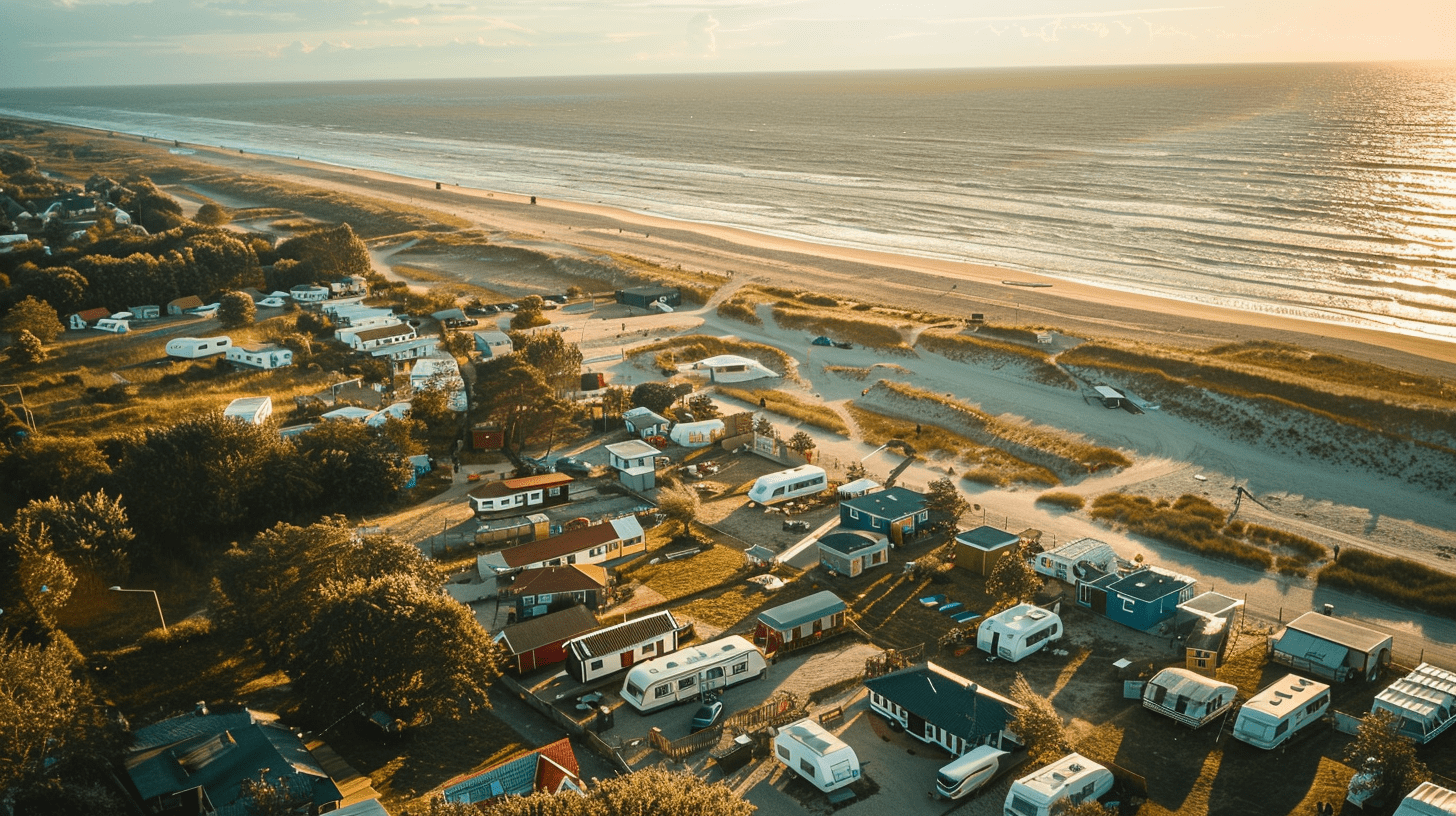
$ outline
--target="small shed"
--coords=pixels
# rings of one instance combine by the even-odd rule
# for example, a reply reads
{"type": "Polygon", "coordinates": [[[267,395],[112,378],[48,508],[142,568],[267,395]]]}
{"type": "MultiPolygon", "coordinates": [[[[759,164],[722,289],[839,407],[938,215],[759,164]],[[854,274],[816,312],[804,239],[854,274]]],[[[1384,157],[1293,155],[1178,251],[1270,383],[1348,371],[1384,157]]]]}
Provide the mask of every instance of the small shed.
{"type": "Polygon", "coordinates": [[[845,602],[832,592],[825,590],[794,601],[759,612],[753,640],[770,659],[781,653],[786,654],[822,641],[827,638],[844,632],[848,627],[847,608],[845,602]]]}
{"type": "Polygon", "coordinates": [[[224,410],[225,417],[253,425],[263,425],[272,416],[273,408],[271,397],[267,396],[234,399],[224,410]]]}
{"type": "Polygon", "coordinates": [[[752,358],[735,355],[718,355],[695,362],[679,365],[678,370],[683,372],[698,371],[707,371],[711,383],[731,383],[748,381],[766,378],[778,378],[782,376],[752,358]]]}
{"type": "Polygon", "coordinates": [[[1080,582],[1077,588],[1077,601],[1080,606],[1088,607],[1114,621],[1141,631],[1159,628],[1176,615],[1178,605],[1190,599],[1193,595],[1194,579],[1155,567],[1145,567],[1125,576],[1110,574],[1089,582],[1080,582]]]}
{"type": "Polygon", "coordinates": [[[1185,639],[1185,668],[1204,673],[1211,673],[1221,666],[1231,633],[1235,629],[1234,622],[1243,604],[1243,600],[1233,598],[1209,591],[1178,605],[1179,615],[1177,627],[1179,632],[1185,639]]]}
{"type": "Polygon", "coordinates": [[[1106,408],[1118,408],[1123,407],[1125,396],[1120,392],[1108,386],[1100,385],[1094,388],[1098,398],[1106,408]]]}
{"type": "Polygon", "coordinates": [[[1314,612],[1307,612],[1289,623],[1283,631],[1270,641],[1271,659],[1278,663],[1338,682],[1353,679],[1375,680],[1392,659],[1393,639],[1391,635],[1335,617],[1314,612]]]}
{"type": "Polygon", "coordinates": [[[819,565],[839,574],[854,577],[869,568],[888,564],[889,540],[884,536],[861,530],[838,528],[818,540],[819,565]]]}
{"type": "Polygon", "coordinates": [[[654,302],[661,302],[669,306],[676,307],[681,305],[681,294],[679,288],[656,285],[637,287],[615,291],[615,299],[617,303],[639,308],[646,309],[654,302]]]}
{"type": "Polygon", "coordinates": [[[750,567],[754,567],[771,566],[777,559],[777,553],[773,550],[763,545],[754,545],[745,550],[745,559],[750,567]]]}
{"type": "Polygon", "coordinates": [[[959,568],[968,570],[984,576],[989,576],[995,565],[1002,557],[1016,552],[1021,540],[1018,535],[991,526],[984,525],[958,533],[954,540],[954,565],[959,568]]]}
{"type": "Polygon", "coordinates": [[[632,490],[641,491],[649,490],[655,487],[655,459],[659,452],[654,446],[636,439],[605,446],[608,453],[610,467],[617,471],[619,480],[622,484],[632,490]]]}
{"type": "Polygon", "coordinates": [[[566,673],[579,682],[588,683],[615,673],[645,660],[649,660],[676,651],[681,629],[671,612],[664,610],[580,635],[565,645],[566,673]]]}
{"type": "Polygon", "coordinates": [[[621,417],[628,431],[640,438],[663,435],[666,433],[671,423],[668,419],[644,407],[637,407],[623,413],[621,417]]]}
{"type": "Polygon", "coordinates": [[[494,639],[509,652],[510,667],[520,675],[545,666],[561,663],[566,659],[565,643],[594,629],[599,625],[595,616],[586,606],[579,605],[503,627],[494,639]]]}
{"type": "Polygon", "coordinates": [[[476,450],[500,450],[504,444],[504,433],[496,422],[481,422],[471,426],[471,436],[472,448],[476,450]]]}

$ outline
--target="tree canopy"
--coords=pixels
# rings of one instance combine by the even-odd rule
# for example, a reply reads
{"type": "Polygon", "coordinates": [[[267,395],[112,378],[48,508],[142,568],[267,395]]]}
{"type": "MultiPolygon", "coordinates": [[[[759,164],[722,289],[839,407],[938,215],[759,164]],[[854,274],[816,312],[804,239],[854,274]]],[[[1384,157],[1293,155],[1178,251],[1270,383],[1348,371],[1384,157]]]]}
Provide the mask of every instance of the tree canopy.
{"type": "Polygon", "coordinates": [[[253,299],[245,293],[236,291],[231,291],[223,294],[220,299],[217,317],[222,327],[235,328],[249,326],[255,322],[257,309],[253,299]]]}
{"type": "Polygon", "coordinates": [[[103,713],[86,682],[78,678],[72,664],[73,652],[60,642],[43,645],[22,642],[18,637],[0,630],[0,735],[0,791],[15,790],[42,783],[49,762],[62,762],[105,754],[114,743],[103,713]]]}
{"type": "Polygon", "coordinates": [[[1378,802],[1389,802],[1401,797],[1430,777],[1430,771],[1418,758],[1413,740],[1399,733],[1400,717],[1381,708],[1366,715],[1358,726],[1355,739],[1346,747],[1345,759],[1360,773],[1354,786],[1357,790],[1374,792],[1372,800],[1378,802]]]}
{"type": "Polygon", "coordinates": [[[998,599],[996,609],[1004,609],[1025,602],[1030,602],[1042,588],[1042,577],[1030,566],[1029,557],[1024,546],[1019,546],[1016,550],[1004,554],[997,560],[988,577],[986,586],[987,592],[998,599]]]}
{"type": "Polygon", "coordinates": [[[336,227],[318,230],[291,238],[280,243],[275,250],[278,258],[297,262],[289,268],[297,283],[305,283],[334,279],[348,275],[367,275],[371,268],[367,248],[347,223],[336,227]]]}
{"type": "Polygon", "coordinates": [[[676,401],[677,396],[671,387],[662,382],[651,381],[639,384],[632,390],[631,399],[633,406],[647,408],[655,413],[662,414],[676,401]]]}
{"type": "Polygon", "coordinates": [[[930,515],[932,528],[938,530],[952,532],[958,527],[960,519],[970,510],[970,503],[966,500],[954,481],[948,477],[943,477],[931,482],[927,487],[925,502],[930,515]]]}
{"type": "Polygon", "coordinates": [[[1021,706],[1013,715],[1009,728],[1029,751],[1028,767],[1034,767],[1051,762],[1069,753],[1071,749],[1062,719],[1048,698],[1036,693],[1022,674],[1018,674],[1010,690],[1009,697],[1021,706]]]}
{"type": "Polygon", "coordinates": [[[479,807],[488,816],[749,816],[757,809],[722,782],[710,783],[687,771],[673,771],[660,768],[648,768],[630,774],[597,781],[584,796],[571,791],[556,794],[538,793],[522,797],[502,797],[483,804],[479,807]]]}
{"type": "Polygon", "coordinates": [[[49,344],[55,341],[64,328],[59,319],[57,311],[52,305],[29,294],[9,309],[0,321],[0,330],[14,334],[22,330],[28,331],[43,344],[49,344]]]}

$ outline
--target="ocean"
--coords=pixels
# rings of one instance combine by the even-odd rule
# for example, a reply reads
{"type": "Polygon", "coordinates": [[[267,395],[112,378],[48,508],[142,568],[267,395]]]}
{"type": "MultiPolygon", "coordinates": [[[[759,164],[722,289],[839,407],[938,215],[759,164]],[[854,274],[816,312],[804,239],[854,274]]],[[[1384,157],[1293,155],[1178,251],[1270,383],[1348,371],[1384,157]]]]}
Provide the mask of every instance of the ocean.
{"type": "Polygon", "coordinates": [[[1181,300],[1456,340],[1456,63],[1405,63],[984,70],[437,80],[0,90],[0,114],[298,158],[505,192],[598,203],[685,221],[713,223],[821,243],[981,263],[1181,300]]]}

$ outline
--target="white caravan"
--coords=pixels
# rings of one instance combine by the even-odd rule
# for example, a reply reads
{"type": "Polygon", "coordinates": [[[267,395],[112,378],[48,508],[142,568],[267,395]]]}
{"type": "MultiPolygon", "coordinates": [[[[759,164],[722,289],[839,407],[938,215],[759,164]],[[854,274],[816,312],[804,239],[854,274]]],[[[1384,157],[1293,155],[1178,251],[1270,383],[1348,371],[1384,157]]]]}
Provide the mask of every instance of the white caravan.
{"type": "Polygon", "coordinates": [[[1384,709],[1394,714],[1400,719],[1399,732],[1420,744],[1426,744],[1446,730],[1456,721],[1456,673],[1422,662],[1412,673],[1394,682],[1379,694],[1372,703],[1371,713],[1384,709]]]}
{"type": "Polygon", "coordinates": [[[750,500],[761,505],[770,505],[823,491],[828,483],[826,472],[822,468],[811,465],[804,465],[794,468],[767,474],[757,479],[747,495],[750,500]]]}
{"type": "Polygon", "coordinates": [[[747,640],[738,636],[730,636],[693,648],[686,649],[639,664],[629,670],[620,695],[638,711],[646,712],[699,697],[703,692],[717,690],[763,676],[767,663],[761,652],[747,640]]]}
{"type": "Polygon", "coordinates": [[[780,762],[820,790],[827,793],[846,786],[860,778],[860,763],[853,749],[812,719],[805,718],[780,728],[774,739],[775,755],[780,762]]]}
{"type": "Polygon", "coordinates": [[[1030,604],[1022,603],[988,618],[980,626],[977,633],[977,648],[995,657],[1015,662],[1043,648],[1049,643],[1060,639],[1063,633],[1060,617],[1049,610],[1030,604]]]}
{"type": "Polygon", "coordinates": [[[977,747],[942,767],[937,775],[935,796],[944,799],[960,799],[976,791],[991,781],[1004,766],[1004,759],[1010,753],[987,745],[977,747]]]}
{"type": "Polygon", "coordinates": [[[1217,681],[1182,668],[1169,668],[1156,673],[1145,686],[1142,695],[1143,706],[1193,728],[1201,727],[1231,709],[1238,691],[1234,685],[1217,681]]]}
{"type": "Polygon", "coordinates": [[[1281,745],[1301,729],[1320,718],[1330,706],[1330,685],[1289,674],[1258,692],[1242,706],[1236,719],[1232,734],[1235,738],[1259,748],[1271,749],[1281,745]]]}
{"type": "Polygon", "coordinates": [[[165,348],[167,356],[186,359],[197,359],[219,354],[224,354],[232,345],[231,337],[223,336],[204,338],[193,338],[189,337],[177,338],[168,341],[165,348]]]}
{"type": "Polygon", "coordinates": [[[1006,797],[1003,808],[1004,816],[1049,816],[1055,803],[1065,800],[1072,804],[1098,799],[1113,787],[1114,775],[1105,767],[1077,753],[1073,753],[1014,781],[1006,797]]]}

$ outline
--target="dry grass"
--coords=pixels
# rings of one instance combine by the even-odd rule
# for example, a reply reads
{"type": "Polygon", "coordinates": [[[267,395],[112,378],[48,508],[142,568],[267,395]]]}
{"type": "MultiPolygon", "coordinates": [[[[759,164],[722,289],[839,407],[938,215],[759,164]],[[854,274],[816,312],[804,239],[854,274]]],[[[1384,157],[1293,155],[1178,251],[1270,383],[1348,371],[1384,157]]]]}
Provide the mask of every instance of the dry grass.
{"type": "Polygon", "coordinates": [[[716,309],[717,316],[738,321],[751,325],[762,326],[762,320],[757,314],[754,302],[741,294],[737,294],[720,304],[716,309]]]}
{"type": "Polygon", "coordinates": [[[1085,499],[1079,494],[1063,491],[1050,491],[1037,496],[1036,503],[1043,504],[1073,511],[1081,510],[1085,505],[1085,499]]]}
{"type": "Polygon", "coordinates": [[[710,593],[675,607],[672,612],[680,619],[691,618],[720,629],[727,629],[739,624],[764,605],[765,596],[761,590],[751,585],[735,585],[716,593],[710,593]]]}
{"type": "MultiPolygon", "coordinates": [[[[955,361],[998,366],[1008,364],[1026,367],[1034,381],[1075,391],[1078,385],[1072,377],[1053,362],[1047,354],[1037,348],[1003,340],[974,335],[954,334],[941,329],[932,329],[922,333],[917,340],[916,346],[955,361]]],[[[1036,333],[1028,331],[1034,343],[1036,333]]]]}
{"type": "Polygon", "coordinates": [[[977,483],[1003,486],[1015,483],[1055,485],[1060,482],[1056,474],[1046,468],[1023,461],[1000,449],[982,445],[965,436],[937,425],[884,415],[850,403],[848,408],[865,441],[871,444],[882,444],[892,439],[908,440],[920,453],[942,451],[954,457],[967,468],[962,477],[977,483]],[[916,434],[917,423],[921,430],[916,434]]]}
{"type": "Polygon", "coordinates": [[[662,561],[655,565],[641,562],[623,570],[623,578],[638,581],[662,595],[668,601],[688,596],[724,584],[746,568],[742,552],[726,546],[708,545],[707,549],[693,556],[673,561],[662,561]]]}
{"type": "Polygon", "coordinates": [[[905,342],[901,330],[892,324],[875,320],[837,316],[822,310],[812,310],[781,302],[773,307],[774,321],[781,327],[787,329],[800,329],[819,335],[826,335],[834,339],[851,342],[874,348],[908,354],[914,352],[905,342]]]}
{"type": "Polygon", "coordinates": [[[824,405],[805,401],[791,393],[774,389],[749,389],[718,385],[713,388],[724,396],[752,405],[763,403],[764,409],[843,436],[849,436],[850,430],[839,414],[824,405]]]}
{"type": "Polygon", "coordinates": [[[1327,564],[1318,574],[1318,581],[1322,585],[1363,593],[1410,608],[1448,617],[1456,617],[1456,576],[1426,566],[1411,560],[1386,556],[1365,550],[1347,549],[1341,552],[1338,562],[1327,564]]]}
{"type": "Polygon", "coordinates": [[[662,352],[671,352],[675,360],[683,362],[693,361],[723,354],[734,354],[751,358],[773,369],[782,371],[787,379],[798,381],[797,367],[794,361],[788,354],[777,348],[763,344],[741,341],[734,341],[706,335],[686,335],[632,348],[625,353],[629,359],[648,354],[655,356],[662,352]]]}

